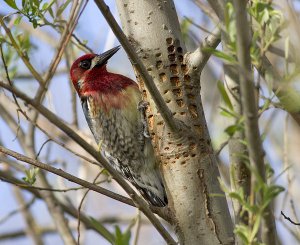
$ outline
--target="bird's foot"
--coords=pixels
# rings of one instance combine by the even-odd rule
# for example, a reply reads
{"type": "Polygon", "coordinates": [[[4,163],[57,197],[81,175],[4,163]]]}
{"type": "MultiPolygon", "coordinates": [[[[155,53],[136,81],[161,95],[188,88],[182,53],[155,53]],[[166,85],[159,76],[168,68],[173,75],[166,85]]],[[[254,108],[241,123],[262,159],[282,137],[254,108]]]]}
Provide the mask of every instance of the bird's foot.
{"type": "Polygon", "coordinates": [[[150,138],[150,134],[148,129],[148,125],[146,115],[146,110],[149,105],[149,103],[145,101],[140,101],[138,105],[138,110],[140,111],[142,123],[143,123],[143,133],[144,137],[149,138],[150,138]]]}

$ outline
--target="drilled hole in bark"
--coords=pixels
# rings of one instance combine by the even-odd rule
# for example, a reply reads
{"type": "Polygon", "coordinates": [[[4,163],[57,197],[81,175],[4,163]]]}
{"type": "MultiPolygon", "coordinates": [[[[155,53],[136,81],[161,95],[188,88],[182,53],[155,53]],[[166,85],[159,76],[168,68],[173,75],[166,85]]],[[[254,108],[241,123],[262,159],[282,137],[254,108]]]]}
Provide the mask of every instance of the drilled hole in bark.
{"type": "Polygon", "coordinates": [[[181,47],[178,47],[177,50],[178,53],[182,53],[183,51],[181,47]]]}
{"type": "Polygon", "coordinates": [[[147,94],[146,90],[141,91],[143,92],[143,97],[146,98],[147,98],[147,94]]]}
{"type": "Polygon", "coordinates": [[[169,150],[169,147],[165,147],[164,150],[169,150]]]}
{"type": "Polygon", "coordinates": [[[148,115],[148,119],[152,119],[153,118],[153,114],[149,114],[151,115],[148,115]]]}
{"type": "Polygon", "coordinates": [[[184,104],[182,99],[178,99],[177,101],[176,99],[176,102],[179,107],[183,107],[184,104]]]}
{"type": "Polygon", "coordinates": [[[177,87],[181,84],[180,83],[179,77],[175,76],[173,77],[172,78],[171,76],[170,81],[173,87],[177,87]]]}
{"type": "MultiPolygon", "coordinates": [[[[156,124],[159,125],[163,125],[163,121],[160,121],[156,124]]],[[[161,137],[160,136],[160,138],[161,138],[161,137]]]]}
{"type": "Polygon", "coordinates": [[[171,114],[175,115],[178,113],[174,112],[171,114]]]}
{"type": "Polygon", "coordinates": [[[172,100],[168,99],[164,101],[167,103],[167,104],[171,102],[171,101],[172,100]]]}
{"type": "Polygon", "coordinates": [[[189,146],[189,149],[192,150],[196,149],[196,144],[195,143],[191,143],[189,146]]]}
{"type": "Polygon", "coordinates": [[[180,163],[181,165],[185,165],[186,163],[186,161],[181,161],[180,163]]]}
{"type": "Polygon", "coordinates": [[[178,70],[178,66],[175,64],[171,64],[170,66],[170,70],[173,75],[178,75],[179,71],[178,70]]]}
{"type": "Polygon", "coordinates": [[[152,71],[152,69],[153,68],[149,67],[148,66],[147,71],[152,71]]]}
{"type": "Polygon", "coordinates": [[[167,38],[166,41],[168,45],[174,44],[173,43],[173,39],[171,38],[167,38]]]}
{"type": "Polygon", "coordinates": [[[175,96],[180,97],[182,96],[182,90],[179,88],[175,89],[172,90],[172,91],[175,96]]]}
{"type": "Polygon", "coordinates": [[[175,47],[172,45],[167,48],[167,49],[169,53],[171,53],[175,52],[175,47]]]}
{"type": "Polygon", "coordinates": [[[177,145],[178,147],[182,146],[182,143],[178,143],[177,145]]]}
{"type": "Polygon", "coordinates": [[[184,74],[188,73],[187,72],[187,65],[181,65],[181,69],[184,74]]]}
{"type": "Polygon", "coordinates": [[[193,159],[196,155],[197,154],[191,154],[191,156],[193,159]]]}
{"type": "Polygon", "coordinates": [[[180,112],[180,115],[186,115],[186,113],[187,112],[184,111],[180,112]]]}
{"type": "Polygon", "coordinates": [[[168,89],[164,91],[164,94],[168,93],[170,91],[168,89]]]}
{"type": "Polygon", "coordinates": [[[170,54],[169,53],[168,58],[170,62],[174,62],[176,58],[175,54],[170,54]]]}
{"type": "Polygon", "coordinates": [[[161,57],[163,55],[160,53],[156,53],[155,56],[157,57],[161,57]]]}
{"type": "Polygon", "coordinates": [[[192,93],[193,89],[193,86],[191,85],[187,85],[186,83],[185,87],[186,91],[190,93],[192,93]]]}
{"type": "Polygon", "coordinates": [[[159,76],[161,82],[165,82],[167,79],[167,77],[165,73],[160,73],[159,76]]]}
{"type": "Polygon", "coordinates": [[[191,93],[187,94],[187,96],[190,100],[194,100],[195,99],[195,95],[193,94],[189,94],[191,93]]]}
{"type": "Polygon", "coordinates": [[[192,104],[188,106],[188,109],[191,114],[192,118],[197,118],[198,116],[197,110],[197,106],[192,104]]]}
{"type": "Polygon", "coordinates": [[[190,79],[191,80],[189,75],[185,75],[184,78],[185,83],[190,83],[190,79]]]}
{"type": "Polygon", "coordinates": [[[181,62],[183,61],[183,56],[182,55],[178,55],[178,59],[180,63],[181,62]]]}
{"type": "Polygon", "coordinates": [[[161,62],[160,60],[156,62],[156,67],[157,69],[161,69],[163,65],[162,60],[161,62]]]}

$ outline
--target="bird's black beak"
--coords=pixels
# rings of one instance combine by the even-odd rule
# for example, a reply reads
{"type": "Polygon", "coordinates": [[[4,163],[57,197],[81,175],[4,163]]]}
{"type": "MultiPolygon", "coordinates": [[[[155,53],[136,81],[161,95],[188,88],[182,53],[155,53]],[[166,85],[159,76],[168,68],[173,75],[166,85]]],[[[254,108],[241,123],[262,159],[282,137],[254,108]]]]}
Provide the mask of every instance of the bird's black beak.
{"type": "Polygon", "coordinates": [[[115,47],[95,57],[95,65],[93,66],[101,66],[107,63],[108,60],[119,50],[121,46],[116,46],[118,47],[115,47]]]}

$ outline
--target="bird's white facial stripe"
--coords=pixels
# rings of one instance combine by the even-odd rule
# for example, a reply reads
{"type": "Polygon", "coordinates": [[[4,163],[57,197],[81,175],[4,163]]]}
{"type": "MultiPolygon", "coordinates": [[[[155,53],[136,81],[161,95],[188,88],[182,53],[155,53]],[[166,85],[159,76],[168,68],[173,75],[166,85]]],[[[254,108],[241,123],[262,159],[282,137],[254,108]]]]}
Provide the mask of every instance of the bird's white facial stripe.
{"type": "Polygon", "coordinates": [[[94,68],[95,65],[99,62],[100,58],[101,57],[97,56],[92,59],[92,60],[90,69],[94,68]]]}
{"type": "Polygon", "coordinates": [[[78,88],[81,89],[82,89],[84,82],[84,78],[82,78],[78,80],[77,85],[78,83],[78,88]]]}

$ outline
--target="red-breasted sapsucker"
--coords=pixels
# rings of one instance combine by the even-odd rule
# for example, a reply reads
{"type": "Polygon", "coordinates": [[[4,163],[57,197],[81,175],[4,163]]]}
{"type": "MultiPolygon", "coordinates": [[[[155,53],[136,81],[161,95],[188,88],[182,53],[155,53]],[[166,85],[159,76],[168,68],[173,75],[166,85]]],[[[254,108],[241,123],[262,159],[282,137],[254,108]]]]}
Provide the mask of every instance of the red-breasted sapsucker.
{"type": "Polygon", "coordinates": [[[156,161],[153,148],[149,134],[145,116],[145,109],[147,105],[142,100],[140,91],[136,83],[125,76],[108,72],[106,68],[107,61],[119,50],[118,46],[100,55],[94,54],[87,54],[77,59],[73,64],[70,71],[71,80],[81,100],[83,110],[88,124],[103,155],[114,168],[118,171],[137,188],[144,198],[149,201],[152,205],[162,207],[167,205],[167,198],[161,176],[156,166],[156,161]]]}

